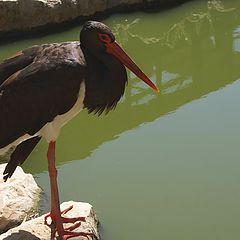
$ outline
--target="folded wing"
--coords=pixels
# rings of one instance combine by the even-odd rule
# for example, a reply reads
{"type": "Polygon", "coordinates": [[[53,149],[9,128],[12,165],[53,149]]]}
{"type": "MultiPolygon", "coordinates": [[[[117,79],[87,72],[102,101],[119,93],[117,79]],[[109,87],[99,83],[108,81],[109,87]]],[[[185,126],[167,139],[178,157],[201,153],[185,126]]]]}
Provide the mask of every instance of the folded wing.
{"type": "Polygon", "coordinates": [[[84,72],[79,64],[75,62],[54,62],[46,63],[34,62],[9,76],[0,86],[0,148],[3,148],[25,134],[35,135],[46,123],[50,122],[58,115],[64,114],[71,109],[78,97],[79,90],[81,81],[82,81],[84,72]]]}

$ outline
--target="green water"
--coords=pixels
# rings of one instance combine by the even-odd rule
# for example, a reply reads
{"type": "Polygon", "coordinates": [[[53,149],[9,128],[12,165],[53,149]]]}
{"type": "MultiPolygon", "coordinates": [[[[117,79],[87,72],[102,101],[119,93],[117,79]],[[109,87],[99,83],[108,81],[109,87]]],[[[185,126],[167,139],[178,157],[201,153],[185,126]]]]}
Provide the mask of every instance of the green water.
{"type": "MultiPolygon", "coordinates": [[[[105,240],[143,240],[147,239],[180,240],[237,240],[240,236],[240,132],[239,124],[240,120],[240,2],[225,0],[222,5],[216,1],[195,1],[167,11],[156,13],[135,13],[114,15],[104,20],[115,32],[118,40],[125,49],[160,88],[162,94],[156,94],[133,75],[129,74],[129,84],[123,99],[115,111],[106,116],[98,117],[82,112],[63,129],[57,144],[57,158],[61,201],[73,200],[90,202],[94,207],[101,222],[102,233],[105,240]]],[[[23,166],[25,171],[33,173],[36,180],[46,194],[42,209],[48,209],[50,196],[46,156],[46,144],[43,140],[23,166]]],[[[1,59],[9,56],[16,51],[34,44],[72,40],[78,40],[79,26],[64,32],[39,38],[24,40],[0,46],[1,59]]]]}

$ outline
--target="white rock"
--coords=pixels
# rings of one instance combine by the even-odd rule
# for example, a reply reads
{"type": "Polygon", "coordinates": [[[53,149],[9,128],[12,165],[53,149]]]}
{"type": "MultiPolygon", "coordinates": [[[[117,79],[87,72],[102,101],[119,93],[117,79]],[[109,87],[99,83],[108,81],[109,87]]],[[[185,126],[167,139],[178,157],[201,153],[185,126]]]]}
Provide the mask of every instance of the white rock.
{"type": "MultiPolygon", "coordinates": [[[[43,240],[47,240],[51,239],[51,228],[44,223],[44,215],[37,218],[23,223],[19,226],[10,230],[4,234],[0,235],[0,240],[7,240],[5,239],[14,240],[35,240],[39,239],[43,240]]],[[[70,201],[65,203],[61,204],[61,209],[65,209],[72,205],[73,205],[73,209],[68,212],[63,216],[70,217],[77,217],[81,216],[86,218],[86,222],[82,222],[80,227],[73,231],[80,232],[88,232],[96,234],[96,238],[89,237],[89,240],[93,240],[100,239],[99,233],[97,228],[98,222],[97,218],[92,206],[88,203],[76,202],[70,201]]],[[[74,237],[73,240],[87,240],[87,237],[74,237]]],[[[64,224],[65,228],[67,226],[64,224]]]]}
{"type": "Polygon", "coordinates": [[[0,234],[5,230],[22,222],[25,218],[33,213],[34,208],[36,208],[41,190],[37,185],[32,175],[30,174],[25,174],[21,168],[17,167],[12,177],[6,182],[3,181],[3,172],[5,168],[6,164],[1,164],[0,167],[0,227],[0,234]]]}

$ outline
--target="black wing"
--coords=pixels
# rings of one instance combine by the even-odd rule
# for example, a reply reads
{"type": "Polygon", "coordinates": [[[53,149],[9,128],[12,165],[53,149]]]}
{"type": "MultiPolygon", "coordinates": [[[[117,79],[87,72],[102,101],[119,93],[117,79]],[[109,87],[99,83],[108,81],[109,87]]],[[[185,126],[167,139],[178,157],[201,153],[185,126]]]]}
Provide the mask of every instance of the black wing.
{"type": "Polygon", "coordinates": [[[41,129],[47,122],[51,122],[56,116],[68,112],[77,100],[81,81],[83,80],[84,68],[79,63],[72,61],[56,61],[46,63],[34,62],[23,69],[16,72],[3,82],[0,88],[0,148],[4,147],[25,134],[33,135],[41,129]]]}
{"type": "Polygon", "coordinates": [[[42,49],[46,47],[48,45],[41,45],[37,46],[38,45],[34,46],[25,50],[19,52],[7,59],[3,61],[0,65],[0,85],[9,77],[14,73],[24,68],[33,62],[34,58],[36,57],[38,53],[42,51],[42,49]]]}

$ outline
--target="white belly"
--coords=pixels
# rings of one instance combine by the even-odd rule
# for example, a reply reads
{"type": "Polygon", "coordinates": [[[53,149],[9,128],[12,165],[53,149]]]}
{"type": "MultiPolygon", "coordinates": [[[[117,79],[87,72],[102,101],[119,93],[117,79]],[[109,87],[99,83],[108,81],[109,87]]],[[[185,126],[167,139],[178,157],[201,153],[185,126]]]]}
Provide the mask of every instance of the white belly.
{"type": "Polygon", "coordinates": [[[76,102],[72,108],[67,112],[64,114],[56,116],[53,121],[48,123],[45,125],[34,135],[24,134],[26,135],[22,136],[12,143],[5,147],[0,149],[0,155],[2,155],[8,151],[12,146],[16,146],[20,144],[22,142],[26,140],[35,136],[40,136],[44,137],[47,141],[47,142],[56,141],[62,127],[69,121],[79,113],[83,108],[83,103],[85,95],[85,85],[84,81],[83,81],[80,86],[79,96],[76,102]]]}
{"type": "Polygon", "coordinates": [[[83,102],[85,94],[85,84],[83,81],[80,86],[79,96],[78,99],[74,105],[67,113],[60,115],[56,116],[53,121],[48,123],[39,131],[37,135],[39,135],[43,137],[48,141],[46,142],[56,141],[62,127],[69,121],[79,113],[83,108],[83,102]]]}

